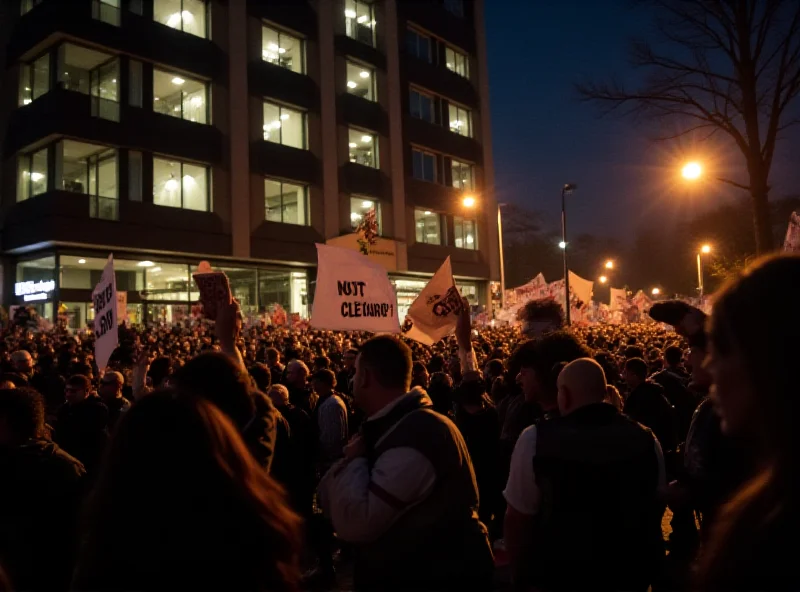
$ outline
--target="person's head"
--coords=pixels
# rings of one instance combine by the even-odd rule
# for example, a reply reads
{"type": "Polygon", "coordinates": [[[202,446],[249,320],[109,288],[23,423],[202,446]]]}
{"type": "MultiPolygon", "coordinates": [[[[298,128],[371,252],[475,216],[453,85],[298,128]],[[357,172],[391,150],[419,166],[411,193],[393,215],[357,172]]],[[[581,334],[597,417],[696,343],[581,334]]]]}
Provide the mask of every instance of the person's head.
{"type": "Polygon", "coordinates": [[[326,356],[319,356],[314,359],[313,367],[314,373],[320,370],[329,369],[331,366],[331,360],[326,356]]]}
{"type": "Polygon", "coordinates": [[[271,366],[277,365],[280,361],[281,356],[279,350],[273,347],[271,347],[266,350],[266,357],[267,363],[271,366]]]}
{"type": "Polygon", "coordinates": [[[630,345],[625,348],[625,359],[639,358],[644,359],[645,356],[643,348],[635,345],[630,345]]]}
{"type": "Polygon", "coordinates": [[[311,380],[314,391],[321,396],[325,396],[331,393],[334,389],[336,385],[336,381],[335,374],[330,369],[323,369],[313,373],[311,380]]]}
{"type": "Polygon", "coordinates": [[[601,351],[594,354],[593,358],[603,368],[606,379],[609,384],[614,384],[620,379],[619,368],[616,358],[610,353],[606,351],[601,351]]]}
{"type": "Polygon", "coordinates": [[[43,398],[37,391],[27,388],[4,389],[0,390],[0,448],[16,446],[23,444],[28,440],[42,437],[45,430],[45,408],[43,398]]]}
{"type": "Polygon", "coordinates": [[[79,403],[85,400],[91,393],[92,388],[91,381],[84,375],[77,374],[69,378],[66,382],[65,392],[66,402],[71,405],[79,403]]]}
{"type": "Polygon", "coordinates": [[[11,357],[11,361],[14,372],[24,377],[28,378],[33,374],[34,368],[34,364],[33,359],[29,352],[25,350],[19,350],[12,353],[11,357]]]}
{"type": "Polygon", "coordinates": [[[370,416],[395,399],[407,392],[410,388],[412,363],[411,358],[411,349],[401,341],[391,336],[376,336],[365,342],[361,347],[356,363],[356,372],[353,382],[353,392],[356,404],[370,416]]]}
{"type": "Polygon", "coordinates": [[[344,368],[349,371],[355,368],[355,364],[358,354],[358,350],[353,348],[348,348],[345,353],[343,359],[344,368]]]}
{"type": "Polygon", "coordinates": [[[673,368],[680,367],[682,363],[683,357],[683,349],[679,346],[675,345],[671,345],[665,349],[664,354],[664,361],[668,368],[673,368]]]}
{"type": "Polygon", "coordinates": [[[627,385],[632,389],[637,387],[647,379],[648,371],[648,365],[642,358],[632,358],[625,361],[623,377],[627,385]]]}
{"type": "Polygon", "coordinates": [[[591,404],[603,402],[608,395],[605,375],[601,366],[591,358],[581,358],[566,364],[558,375],[557,382],[558,394],[557,398],[559,410],[562,415],[567,415],[577,409],[591,404]]]}
{"type": "Polygon", "coordinates": [[[522,324],[522,333],[526,338],[533,339],[541,337],[546,334],[551,332],[560,330],[564,324],[564,316],[563,309],[560,304],[551,299],[529,300],[518,312],[518,319],[522,324]]]}
{"type": "Polygon", "coordinates": [[[260,391],[266,394],[268,391],[271,384],[271,374],[269,369],[264,363],[256,363],[249,367],[249,373],[251,377],[260,391]]]}
{"type": "Polygon", "coordinates": [[[279,408],[289,405],[290,401],[290,397],[288,389],[283,384],[273,384],[269,390],[268,395],[274,406],[279,408]]]}
{"type": "Polygon", "coordinates": [[[287,364],[285,372],[285,381],[290,387],[299,388],[303,388],[306,386],[310,372],[308,366],[301,360],[294,359],[287,364]]]}
{"type": "Polygon", "coordinates": [[[468,407],[480,405],[486,401],[486,384],[481,378],[479,373],[476,372],[468,374],[459,386],[455,389],[454,396],[455,401],[461,405],[468,407]]]}
{"type": "Polygon", "coordinates": [[[490,359],[485,365],[484,370],[484,374],[486,378],[488,384],[491,384],[496,377],[502,376],[505,370],[502,360],[498,359],[490,359]]]}
{"type": "Polygon", "coordinates": [[[426,366],[421,362],[417,361],[413,363],[412,372],[412,386],[418,386],[427,389],[429,380],[429,376],[426,366]]]}
{"type": "Polygon", "coordinates": [[[101,379],[99,384],[98,393],[102,399],[109,400],[121,397],[124,384],[124,378],[121,373],[114,371],[106,371],[101,379]]]}
{"type": "Polygon", "coordinates": [[[169,357],[157,357],[150,365],[148,372],[148,377],[150,377],[153,388],[159,388],[164,387],[172,374],[173,369],[173,365],[169,357]]]}
{"type": "Polygon", "coordinates": [[[285,590],[297,588],[300,520],[288,507],[283,491],[251,456],[232,422],[216,406],[201,397],[169,391],[156,391],[133,406],[119,421],[87,507],[86,526],[76,574],[79,585],[81,575],[101,588],[138,589],[152,588],[154,580],[166,589],[183,588],[285,590]],[[186,569],[189,564],[203,569],[186,569]]]}

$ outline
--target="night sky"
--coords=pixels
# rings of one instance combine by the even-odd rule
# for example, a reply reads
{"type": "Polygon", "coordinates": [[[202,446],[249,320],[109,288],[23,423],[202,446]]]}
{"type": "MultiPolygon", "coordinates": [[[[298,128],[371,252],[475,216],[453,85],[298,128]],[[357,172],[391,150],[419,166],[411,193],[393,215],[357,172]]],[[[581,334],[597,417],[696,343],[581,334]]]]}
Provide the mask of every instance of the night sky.
{"type": "MultiPolygon", "coordinates": [[[[607,79],[613,75],[624,82],[635,82],[637,74],[628,65],[629,39],[652,31],[649,11],[632,8],[631,0],[485,0],[496,191],[499,203],[513,202],[544,213],[548,231],[559,229],[560,189],[565,182],[578,183],[578,191],[568,199],[569,234],[586,232],[631,241],[637,228],[654,222],[667,227],[726,200],[746,198],[745,193],[711,180],[688,187],[675,172],[687,153],[706,157],[710,148],[693,146],[688,142],[657,143],[649,126],[614,117],[600,118],[597,106],[580,102],[574,84],[587,79],[607,79]]],[[[799,128],[795,128],[789,141],[779,148],[773,171],[773,197],[800,192],[799,128]]],[[[740,154],[728,146],[713,148],[716,171],[744,181],[740,154]]]]}

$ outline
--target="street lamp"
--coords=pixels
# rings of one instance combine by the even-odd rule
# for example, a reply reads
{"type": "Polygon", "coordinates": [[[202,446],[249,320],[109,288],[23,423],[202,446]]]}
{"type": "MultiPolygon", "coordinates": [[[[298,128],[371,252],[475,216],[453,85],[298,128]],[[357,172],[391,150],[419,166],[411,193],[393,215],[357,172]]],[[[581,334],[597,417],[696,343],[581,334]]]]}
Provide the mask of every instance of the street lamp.
{"type": "Polygon", "coordinates": [[[696,180],[702,176],[703,170],[701,164],[697,162],[693,161],[685,164],[681,171],[682,176],[686,179],[692,181],[696,180]]]}
{"type": "Polygon", "coordinates": [[[654,296],[658,296],[661,292],[659,288],[658,287],[654,287],[653,289],[652,287],[651,294],[654,296]]]}
{"type": "Polygon", "coordinates": [[[476,203],[475,197],[471,196],[465,196],[462,201],[463,206],[467,208],[471,208],[475,207],[476,203]]]}
{"type": "Polygon", "coordinates": [[[599,278],[599,282],[602,284],[603,284],[607,283],[608,279],[607,276],[603,275],[602,274],[599,278]]]}
{"type": "Polygon", "coordinates": [[[561,240],[558,244],[558,247],[561,249],[565,249],[566,247],[566,242],[562,241],[561,240]]]}
{"type": "Polygon", "coordinates": [[[702,255],[706,255],[711,253],[711,246],[708,244],[703,244],[697,254],[698,287],[699,297],[702,298],[704,294],[704,279],[703,268],[702,255]]]}
{"type": "Polygon", "coordinates": [[[571,317],[569,291],[569,274],[567,248],[567,226],[566,219],[565,196],[577,189],[577,185],[573,183],[567,183],[563,185],[561,192],[561,214],[562,240],[559,246],[562,248],[563,254],[564,279],[565,285],[565,300],[566,322],[568,327],[571,323],[571,317]]]}
{"type": "Polygon", "coordinates": [[[505,284],[504,263],[503,240],[501,207],[507,204],[498,203],[497,210],[497,224],[498,230],[500,278],[501,288],[501,308],[505,309],[506,305],[505,284]]]}
{"type": "Polygon", "coordinates": [[[605,264],[605,268],[610,270],[614,268],[614,261],[612,260],[607,260],[605,264]]]}

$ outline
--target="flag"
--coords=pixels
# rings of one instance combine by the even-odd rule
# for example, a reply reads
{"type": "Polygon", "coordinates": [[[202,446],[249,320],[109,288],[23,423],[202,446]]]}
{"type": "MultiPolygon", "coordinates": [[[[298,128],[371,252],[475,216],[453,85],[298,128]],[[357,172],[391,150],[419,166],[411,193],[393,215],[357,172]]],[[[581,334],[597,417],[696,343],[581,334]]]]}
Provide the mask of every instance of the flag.
{"type": "Polygon", "coordinates": [[[627,303],[627,293],[625,289],[620,289],[610,288],[610,311],[622,310],[626,307],[627,303]]]}
{"type": "Polygon", "coordinates": [[[454,332],[462,304],[461,296],[455,284],[452,272],[450,258],[448,257],[414,301],[409,308],[404,325],[404,336],[430,346],[454,332]]]}
{"type": "Polygon", "coordinates": [[[95,357],[98,370],[104,370],[112,353],[118,344],[118,302],[114,269],[113,254],[110,254],[99,281],[92,294],[95,315],[94,322],[95,346],[95,357]]]}

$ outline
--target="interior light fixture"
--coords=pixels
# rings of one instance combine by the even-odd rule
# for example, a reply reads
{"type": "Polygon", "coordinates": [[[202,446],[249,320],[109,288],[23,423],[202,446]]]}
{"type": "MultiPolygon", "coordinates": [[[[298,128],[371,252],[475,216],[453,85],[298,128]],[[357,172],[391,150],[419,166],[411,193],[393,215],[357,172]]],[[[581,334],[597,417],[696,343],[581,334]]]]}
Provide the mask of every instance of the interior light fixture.
{"type": "Polygon", "coordinates": [[[176,76],[170,81],[174,84],[177,85],[181,85],[185,83],[185,80],[181,78],[176,76]]]}
{"type": "Polygon", "coordinates": [[[352,10],[345,10],[345,14],[346,18],[356,18],[356,12],[352,10]]]}
{"type": "Polygon", "coordinates": [[[351,143],[353,142],[349,143],[349,147],[351,148],[355,148],[357,147],[357,143],[351,143]]]}
{"type": "Polygon", "coordinates": [[[190,102],[193,106],[201,106],[203,103],[203,98],[199,96],[193,96],[195,97],[191,97],[190,102]]]}
{"type": "Polygon", "coordinates": [[[372,136],[368,135],[364,135],[361,137],[361,141],[365,143],[368,143],[372,141],[372,136]]]}
{"type": "Polygon", "coordinates": [[[280,115],[280,119],[284,121],[289,119],[291,115],[284,113],[280,115]]]}
{"type": "Polygon", "coordinates": [[[357,22],[360,24],[362,24],[366,23],[369,19],[370,18],[366,15],[363,15],[357,18],[357,22]]]}
{"type": "Polygon", "coordinates": [[[152,268],[151,271],[155,273],[159,272],[163,269],[162,268],[157,266],[152,268]]]}
{"type": "Polygon", "coordinates": [[[430,211],[424,211],[424,215],[427,216],[429,216],[433,213],[430,211]]]}
{"type": "Polygon", "coordinates": [[[363,69],[360,73],[360,77],[365,79],[370,77],[370,73],[368,71],[364,70],[363,69]]]}
{"type": "Polygon", "coordinates": [[[87,260],[82,258],[78,260],[79,265],[80,264],[85,264],[87,260]]]}
{"type": "Polygon", "coordinates": [[[144,260],[137,263],[137,266],[142,267],[151,267],[156,266],[154,262],[148,260],[144,260]]]}
{"type": "Polygon", "coordinates": [[[347,84],[348,87],[352,89],[353,89],[357,87],[357,83],[353,81],[348,81],[347,84]]]}
{"type": "Polygon", "coordinates": [[[269,43],[267,47],[267,49],[273,52],[277,52],[279,50],[279,46],[277,44],[273,43],[269,43]]]}
{"type": "Polygon", "coordinates": [[[373,207],[373,202],[368,200],[364,200],[363,202],[362,200],[362,208],[369,208],[373,207]]]}

